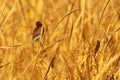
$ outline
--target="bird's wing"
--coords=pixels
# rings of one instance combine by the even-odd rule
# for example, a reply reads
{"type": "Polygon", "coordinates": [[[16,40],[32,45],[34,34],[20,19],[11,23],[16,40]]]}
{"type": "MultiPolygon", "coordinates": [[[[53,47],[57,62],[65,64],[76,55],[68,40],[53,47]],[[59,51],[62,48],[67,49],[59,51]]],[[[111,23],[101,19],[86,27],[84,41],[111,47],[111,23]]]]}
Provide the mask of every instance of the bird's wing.
{"type": "Polygon", "coordinates": [[[39,27],[40,28],[36,27],[33,32],[33,39],[37,37],[38,38],[39,37],[40,39],[40,36],[41,28],[39,27]]]}

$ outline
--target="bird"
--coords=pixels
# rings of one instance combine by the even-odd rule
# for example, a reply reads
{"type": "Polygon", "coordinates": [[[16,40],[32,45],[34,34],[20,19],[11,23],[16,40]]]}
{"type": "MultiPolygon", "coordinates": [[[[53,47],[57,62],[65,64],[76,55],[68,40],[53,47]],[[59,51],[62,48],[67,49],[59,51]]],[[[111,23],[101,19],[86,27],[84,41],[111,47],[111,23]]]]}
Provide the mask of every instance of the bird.
{"type": "Polygon", "coordinates": [[[41,37],[42,37],[44,33],[44,29],[42,23],[38,21],[37,20],[35,24],[36,24],[35,30],[34,28],[33,33],[33,38],[32,36],[33,42],[37,42],[35,41],[39,42],[41,37]]]}

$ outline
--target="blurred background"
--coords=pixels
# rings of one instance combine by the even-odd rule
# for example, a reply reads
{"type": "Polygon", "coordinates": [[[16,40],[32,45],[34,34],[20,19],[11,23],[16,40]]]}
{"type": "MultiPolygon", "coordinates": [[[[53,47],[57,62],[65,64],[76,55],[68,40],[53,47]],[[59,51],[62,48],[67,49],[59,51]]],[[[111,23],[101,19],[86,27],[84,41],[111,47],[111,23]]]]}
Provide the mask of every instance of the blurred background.
{"type": "Polygon", "coordinates": [[[120,1],[118,0],[61,0],[0,0],[0,6],[1,4],[0,11],[0,80],[120,80],[120,61],[119,63],[120,57],[120,20],[120,1]],[[33,31],[36,27],[35,22],[40,20],[45,30],[43,38],[42,36],[42,41],[45,44],[41,47],[38,43],[37,46],[33,46],[33,39],[32,41],[33,31]]]}

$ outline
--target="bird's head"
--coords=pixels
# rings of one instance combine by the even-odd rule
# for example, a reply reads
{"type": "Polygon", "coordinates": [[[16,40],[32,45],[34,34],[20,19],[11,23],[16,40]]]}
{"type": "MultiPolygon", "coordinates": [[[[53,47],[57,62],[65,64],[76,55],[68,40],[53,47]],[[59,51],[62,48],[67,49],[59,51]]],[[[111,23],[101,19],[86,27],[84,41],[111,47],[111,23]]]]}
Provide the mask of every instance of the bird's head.
{"type": "Polygon", "coordinates": [[[42,27],[42,24],[38,21],[36,21],[36,26],[38,27],[42,27]]]}

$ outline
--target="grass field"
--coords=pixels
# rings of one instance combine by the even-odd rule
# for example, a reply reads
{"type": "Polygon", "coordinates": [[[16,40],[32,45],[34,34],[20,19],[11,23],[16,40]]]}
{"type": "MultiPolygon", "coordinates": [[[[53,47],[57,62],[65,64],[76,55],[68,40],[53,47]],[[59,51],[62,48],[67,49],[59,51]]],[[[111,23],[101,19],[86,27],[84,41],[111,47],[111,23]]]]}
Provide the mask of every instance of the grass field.
{"type": "Polygon", "coordinates": [[[1,4],[0,11],[0,80],[120,80],[120,0],[0,0],[0,6],[1,4]],[[33,34],[32,34],[35,27],[36,27],[35,22],[40,21],[45,29],[44,34],[41,38],[40,41],[43,45],[37,42],[33,42],[32,38],[33,34]]]}

